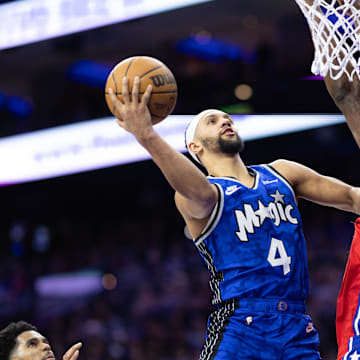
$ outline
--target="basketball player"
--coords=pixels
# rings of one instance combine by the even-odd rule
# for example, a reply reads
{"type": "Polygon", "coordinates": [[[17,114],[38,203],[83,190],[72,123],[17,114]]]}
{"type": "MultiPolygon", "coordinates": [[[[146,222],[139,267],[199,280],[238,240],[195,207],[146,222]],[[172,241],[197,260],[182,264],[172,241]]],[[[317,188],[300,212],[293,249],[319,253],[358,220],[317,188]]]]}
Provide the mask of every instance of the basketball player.
{"type": "Polygon", "coordinates": [[[347,263],[343,280],[339,295],[337,300],[336,323],[336,328],[338,348],[338,360],[360,360],[360,330],[359,325],[360,315],[359,311],[360,307],[359,299],[360,293],[360,218],[358,218],[355,223],[355,232],[352,243],[349,256],[347,263]]]}
{"type": "MultiPolygon", "coordinates": [[[[338,353],[337,360],[360,360],[360,256],[360,217],[355,222],[355,231],[339,295],[337,300],[336,323],[336,328],[338,348],[338,353]]],[[[360,148],[360,82],[356,76],[353,82],[349,82],[347,78],[344,76],[337,80],[332,80],[329,76],[325,80],[326,86],[335,103],[343,113],[347,121],[349,127],[357,143],[360,148]]]]}
{"type": "Polygon", "coordinates": [[[197,247],[211,274],[210,287],[213,293],[213,303],[217,307],[209,318],[207,338],[199,359],[232,360],[264,359],[269,360],[311,360],[320,359],[318,348],[318,335],[309,316],[305,315],[305,300],[308,295],[308,274],[305,243],[300,215],[297,205],[297,198],[301,197],[321,204],[360,214],[360,188],[353,187],[333,178],[323,176],[300,164],[285,160],[277,160],[267,165],[245,166],[239,154],[244,146],[230,116],[219,110],[204,110],[191,121],[186,131],[186,146],[193,158],[204,166],[209,174],[208,178],[184,156],[173,149],[154,131],[147,105],[152,89],[150,85],[139,102],[139,78],[135,78],[130,101],[128,81],[125,77],[122,84],[123,104],[110,90],[110,95],[118,116],[117,124],[135,136],[137,140],[149,153],[175,191],[175,202],[187,225],[197,247]]]}
{"type": "MultiPolygon", "coordinates": [[[[0,360],[55,360],[55,357],[48,340],[38,332],[36,327],[23,321],[11,323],[6,327],[0,331],[0,360]]],[[[77,343],[70,348],[63,356],[63,360],[77,360],[79,355],[79,350],[83,344],[77,343]]]]}
{"type": "MultiPolygon", "coordinates": [[[[360,319],[360,217],[355,222],[355,231],[340,291],[337,299],[336,320],[336,329],[338,348],[337,360],[360,360],[360,327],[359,323],[360,319]]],[[[344,115],[354,138],[360,148],[360,81],[356,75],[351,83],[344,74],[339,80],[333,80],[329,75],[325,79],[325,83],[328,91],[335,103],[344,115]]],[[[353,6],[360,10],[360,1],[353,2],[353,6]]],[[[341,5],[345,5],[345,0],[336,0],[341,5]]],[[[313,0],[306,0],[307,4],[313,6],[313,0]]],[[[328,18],[336,25],[336,18],[328,18]]],[[[316,15],[312,17],[316,20],[316,15]]],[[[360,25],[355,24],[356,28],[360,25]]],[[[359,56],[358,52],[355,56],[359,56]]],[[[351,17],[351,12],[348,13],[351,17]]],[[[334,50],[330,49],[330,52],[334,50]]]]}

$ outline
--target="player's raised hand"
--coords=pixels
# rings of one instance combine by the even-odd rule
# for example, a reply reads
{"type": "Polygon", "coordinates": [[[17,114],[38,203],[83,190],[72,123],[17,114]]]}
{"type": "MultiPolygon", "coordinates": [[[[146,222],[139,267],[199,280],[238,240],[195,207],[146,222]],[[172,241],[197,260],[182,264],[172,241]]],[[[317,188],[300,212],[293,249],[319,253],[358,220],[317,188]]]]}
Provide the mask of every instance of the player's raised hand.
{"type": "Polygon", "coordinates": [[[63,356],[63,360],[77,360],[79,356],[79,351],[82,346],[82,343],[80,342],[76,344],[75,344],[71,347],[70,348],[63,356]]]}
{"type": "Polygon", "coordinates": [[[129,81],[125,76],[123,79],[122,85],[123,103],[119,100],[112,89],[109,89],[109,95],[114,107],[114,112],[116,115],[118,125],[133,134],[138,138],[144,137],[148,133],[152,131],[152,127],[151,116],[148,107],[149,100],[152,92],[152,87],[149,85],[146,90],[141,99],[139,101],[140,77],[135,77],[131,95],[129,89],[129,81]]]}

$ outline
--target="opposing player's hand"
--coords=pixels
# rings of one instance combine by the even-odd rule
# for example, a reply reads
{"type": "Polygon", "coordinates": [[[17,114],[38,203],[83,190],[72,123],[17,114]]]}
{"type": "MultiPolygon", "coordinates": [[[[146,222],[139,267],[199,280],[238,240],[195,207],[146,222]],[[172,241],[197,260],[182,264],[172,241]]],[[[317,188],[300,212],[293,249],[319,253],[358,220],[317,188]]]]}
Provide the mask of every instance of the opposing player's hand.
{"type": "Polygon", "coordinates": [[[70,348],[63,356],[63,360],[77,360],[79,356],[79,350],[82,346],[82,343],[80,342],[76,344],[75,344],[71,347],[70,348]]]}
{"type": "Polygon", "coordinates": [[[140,101],[139,99],[140,79],[139,77],[135,77],[130,99],[129,86],[129,81],[125,76],[123,79],[122,85],[123,103],[119,100],[112,89],[109,89],[109,93],[112,103],[113,103],[118,125],[133,134],[138,138],[142,138],[152,131],[151,115],[148,108],[148,105],[152,90],[151,84],[148,86],[140,101]]]}

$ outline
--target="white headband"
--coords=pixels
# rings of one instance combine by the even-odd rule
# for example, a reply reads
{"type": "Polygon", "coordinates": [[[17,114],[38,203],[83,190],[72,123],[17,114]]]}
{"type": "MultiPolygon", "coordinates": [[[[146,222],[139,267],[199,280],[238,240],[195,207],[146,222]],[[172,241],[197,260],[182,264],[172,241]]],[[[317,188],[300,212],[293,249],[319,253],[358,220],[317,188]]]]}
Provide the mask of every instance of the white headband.
{"type": "Polygon", "coordinates": [[[185,135],[185,141],[186,147],[188,151],[193,158],[195,160],[199,163],[201,163],[199,159],[196,154],[191,151],[190,152],[189,145],[194,139],[198,124],[201,119],[205,114],[205,113],[213,111],[219,111],[217,110],[212,109],[208,109],[203,111],[194,117],[190,122],[186,130],[185,135]]]}

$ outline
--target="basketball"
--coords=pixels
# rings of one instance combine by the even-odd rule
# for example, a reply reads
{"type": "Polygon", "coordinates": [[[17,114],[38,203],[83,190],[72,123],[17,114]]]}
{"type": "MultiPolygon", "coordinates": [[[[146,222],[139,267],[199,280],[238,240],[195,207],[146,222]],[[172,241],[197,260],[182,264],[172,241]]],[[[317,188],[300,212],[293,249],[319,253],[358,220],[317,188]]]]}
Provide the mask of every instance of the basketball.
{"type": "Polygon", "coordinates": [[[172,73],[166,65],[160,61],[154,58],[145,56],[136,56],[124,60],[117,64],[112,70],[107,79],[105,90],[105,96],[107,104],[110,110],[114,114],[113,107],[108,90],[111,87],[121,102],[123,101],[122,94],[122,85],[123,77],[129,78],[129,90],[130,94],[136,75],[140,78],[139,100],[140,100],[148,85],[152,85],[153,90],[148,105],[153,125],[158,123],[171,114],[176,104],[177,98],[177,86],[175,78],[172,73]]]}

